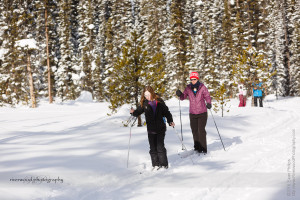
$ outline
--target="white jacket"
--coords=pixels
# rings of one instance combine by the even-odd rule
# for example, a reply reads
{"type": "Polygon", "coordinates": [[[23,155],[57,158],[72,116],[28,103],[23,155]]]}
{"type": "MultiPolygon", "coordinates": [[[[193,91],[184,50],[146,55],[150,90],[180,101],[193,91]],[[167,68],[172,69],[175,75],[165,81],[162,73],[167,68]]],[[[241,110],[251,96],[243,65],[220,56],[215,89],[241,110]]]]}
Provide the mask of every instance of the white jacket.
{"type": "Polygon", "coordinates": [[[246,96],[247,94],[247,90],[243,84],[238,84],[238,87],[239,93],[237,94],[246,96]]]}

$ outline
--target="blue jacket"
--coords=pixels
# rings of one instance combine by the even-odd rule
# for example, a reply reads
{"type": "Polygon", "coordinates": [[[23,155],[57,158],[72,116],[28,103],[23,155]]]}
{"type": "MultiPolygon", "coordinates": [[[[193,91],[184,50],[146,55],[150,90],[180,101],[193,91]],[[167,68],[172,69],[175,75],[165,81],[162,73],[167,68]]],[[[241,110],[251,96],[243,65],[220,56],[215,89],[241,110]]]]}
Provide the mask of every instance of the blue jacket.
{"type": "Polygon", "coordinates": [[[261,83],[256,84],[258,83],[254,83],[252,84],[253,88],[253,96],[256,97],[262,97],[263,95],[262,87],[262,83],[260,82],[261,83]],[[254,89],[255,86],[257,89],[254,89]]]}

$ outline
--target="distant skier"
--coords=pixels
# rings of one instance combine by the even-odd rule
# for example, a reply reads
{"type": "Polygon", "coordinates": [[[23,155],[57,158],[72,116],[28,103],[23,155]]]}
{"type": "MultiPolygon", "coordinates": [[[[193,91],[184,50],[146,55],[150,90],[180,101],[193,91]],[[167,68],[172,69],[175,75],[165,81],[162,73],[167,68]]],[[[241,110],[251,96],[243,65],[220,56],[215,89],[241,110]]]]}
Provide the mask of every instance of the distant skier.
{"type": "Polygon", "coordinates": [[[146,123],[147,125],[148,139],[150,147],[150,151],[149,151],[151,158],[153,169],[168,168],[168,164],[167,153],[164,142],[166,129],[166,125],[163,118],[166,117],[168,124],[173,127],[175,126],[172,116],[168,108],[162,99],[157,96],[151,86],[146,86],[141,96],[140,105],[136,110],[131,109],[130,113],[137,117],[143,113],[145,113],[146,123]]]}
{"type": "Polygon", "coordinates": [[[193,137],[194,143],[194,150],[199,153],[207,154],[207,148],[206,131],[205,129],[207,121],[208,116],[207,115],[207,108],[211,110],[211,98],[207,88],[205,87],[203,83],[199,82],[199,77],[197,72],[191,72],[190,77],[191,83],[186,87],[183,93],[179,90],[176,91],[176,95],[182,100],[186,99],[188,96],[190,103],[189,115],[190,119],[190,126],[192,130],[193,137]]]}
{"type": "Polygon", "coordinates": [[[252,85],[253,89],[254,105],[256,108],[258,105],[257,100],[259,100],[259,103],[260,107],[263,107],[263,94],[264,90],[263,83],[258,81],[260,80],[257,78],[255,78],[255,82],[252,85]]]}
{"type": "Polygon", "coordinates": [[[246,97],[247,91],[245,87],[244,82],[245,81],[240,81],[238,85],[238,92],[240,103],[239,102],[239,107],[245,107],[246,105],[247,95],[246,97]]]}

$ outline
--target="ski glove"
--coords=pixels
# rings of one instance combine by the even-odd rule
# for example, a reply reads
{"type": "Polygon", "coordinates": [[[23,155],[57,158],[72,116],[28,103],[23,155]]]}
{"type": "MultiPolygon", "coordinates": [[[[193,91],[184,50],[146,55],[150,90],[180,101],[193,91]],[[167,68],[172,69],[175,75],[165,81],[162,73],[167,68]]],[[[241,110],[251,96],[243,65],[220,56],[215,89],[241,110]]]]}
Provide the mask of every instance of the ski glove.
{"type": "Polygon", "coordinates": [[[206,106],[208,109],[211,109],[212,105],[209,103],[207,103],[206,106]]]}
{"type": "Polygon", "coordinates": [[[182,94],[182,93],[179,89],[176,91],[176,94],[179,98],[182,94]]]}

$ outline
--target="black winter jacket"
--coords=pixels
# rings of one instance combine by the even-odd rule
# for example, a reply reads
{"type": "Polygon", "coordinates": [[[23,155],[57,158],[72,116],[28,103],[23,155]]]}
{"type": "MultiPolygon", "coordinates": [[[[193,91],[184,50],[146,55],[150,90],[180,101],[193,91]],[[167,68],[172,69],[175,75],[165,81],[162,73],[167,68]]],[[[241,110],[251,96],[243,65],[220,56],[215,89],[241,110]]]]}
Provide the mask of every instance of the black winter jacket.
{"type": "Polygon", "coordinates": [[[137,117],[140,115],[145,112],[146,124],[147,122],[147,128],[148,132],[165,133],[166,131],[166,125],[163,119],[163,117],[166,117],[167,119],[168,124],[172,123],[174,121],[173,120],[172,116],[168,108],[162,99],[159,98],[157,104],[156,110],[154,115],[152,107],[148,104],[148,100],[146,100],[143,102],[143,106],[139,106],[133,113],[133,116],[137,117]]]}

